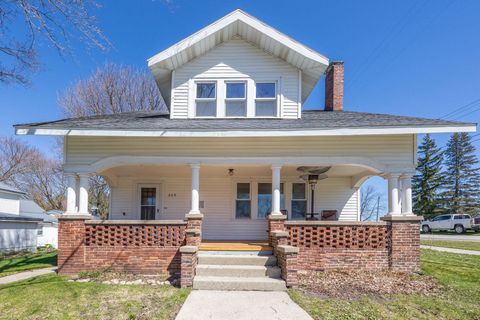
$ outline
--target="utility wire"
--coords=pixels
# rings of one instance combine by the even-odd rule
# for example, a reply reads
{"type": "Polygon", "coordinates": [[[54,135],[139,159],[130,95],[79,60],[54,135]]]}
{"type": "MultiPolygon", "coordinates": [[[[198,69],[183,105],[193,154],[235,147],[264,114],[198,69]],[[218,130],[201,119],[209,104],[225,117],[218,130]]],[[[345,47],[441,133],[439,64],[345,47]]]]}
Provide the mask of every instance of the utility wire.
{"type": "Polygon", "coordinates": [[[475,107],[480,103],[480,99],[476,99],[464,105],[462,105],[447,113],[438,119],[442,120],[443,119],[451,118],[452,117],[457,113],[461,113],[465,111],[469,110],[475,107]]]}

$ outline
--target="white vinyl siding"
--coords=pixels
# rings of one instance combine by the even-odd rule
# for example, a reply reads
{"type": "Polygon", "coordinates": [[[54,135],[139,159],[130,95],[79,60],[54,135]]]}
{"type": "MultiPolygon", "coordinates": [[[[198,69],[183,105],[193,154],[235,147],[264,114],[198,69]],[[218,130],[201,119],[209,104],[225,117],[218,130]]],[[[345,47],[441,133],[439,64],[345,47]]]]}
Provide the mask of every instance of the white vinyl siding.
{"type": "MultiPolygon", "coordinates": [[[[220,45],[202,56],[191,61],[175,70],[173,81],[171,111],[171,118],[186,118],[196,116],[193,109],[195,97],[194,93],[195,87],[195,81],[212,80],[222,79],[226,81],[239,80],[244,81],[249,80],[267,82],[276,81],[280,108],[279,117],[288,118],[300,118],[300,77],[297,69],[286,62],[263,51],[243,40],[231,40],[220,45]]],[[[248,96],[249,109],[253,110],[254,104],[253,83],[248,85],[247,92],[251,92],[248,96]]],[[[247,115],[253,117],[253,111],[247,115]]]]}
{"type": "Polygon", "coordinates": [[[301,157],[309,156],[328,157],[364,157],[394,167],[412,167],[415,147],[413,143],[414,135],[380,135],[376,136],[349,136],[327,137],[283,137],[261,138],[202,138],[130,137],[99,137],[77,136],[67,137],[66,150],[66,165],[88,165],[105,158],[121,155],[128,156],[210,157],[228,158],[249,157],[301,157]]]}
{"type": "MultiPolygon", "coordinates": [[[[205,207],[200,209],[204,216],[202,231],[204,239],[235,239],[239,240],[266,239],[266,233],[267,223],[265,219],[255,219],[256,211],[252,213],[252,219],[234,219],[235,195],[235,188],[236,178],[224,177],[226,178],[200,178],[200,199],[205,207]]],[[[110,219],[139,219],[137,207],[138,203],[136,196],[138,185],[144,183],[161,184],[161,206],[160,219],[184,219],[185,215],[190,209],[190,179],[186,177],[162,177],[154,178],[145,174],[145,178],[139,177],[119,177],[117,186],[112,188],[111,195],[111,208],[110,219]]],[[[318,182],[315,197],[315,205],[318,210],[337,210],[340,214],[340,220],[346,220],[357,221],[358,202],[357,190],[350,187],[350,177],[333,177],[318,182]]],[[[285,204],[290,198],[291,183],[283,181],[285,185],[285,204]]],[[[256,181],[268,182],[271,177],[258,177],[256,181]]]]}

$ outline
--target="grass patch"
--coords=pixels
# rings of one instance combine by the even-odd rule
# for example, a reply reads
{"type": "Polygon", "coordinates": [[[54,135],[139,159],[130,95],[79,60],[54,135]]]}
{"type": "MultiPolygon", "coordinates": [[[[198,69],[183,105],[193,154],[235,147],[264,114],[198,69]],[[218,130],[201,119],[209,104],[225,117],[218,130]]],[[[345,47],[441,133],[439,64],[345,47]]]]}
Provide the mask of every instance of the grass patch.
{"type": "Polygon", "coordinates": [[[470,250],[480,251],[480,242],[457,241],[437,240],[421,240],[421,244],[424,245],[434,246],[459,249],[470,250]]]}
{"type": "Polygon", "coordinates": [[[35,253],[22,253],[0,257],[0,277],[6,276],[12,274],[24,271],[47,267],[56,266],[57,264],[57,254],[56,250],[40,249],[35,253]]]}
{"type": "Polygon", "coordinates": [[[480,256],[473,256],[453,254],[428,250],[422,250],[422,273],[436,278],[440,287],[439,295],[429,296],[414,294],[398,294],[379,296],[364,296],[356,300],[350,300],[335,298],[323,298],[303,293],[298,290],[289,290],[291,298],[308,312],[314,319],[480,319],[480,290],[478,285],[480,281],[480,256]]]}
{"type": "Polygon", "coordinates": [[[109,285],[93,282],[80,283],[76,282],[68,282],[66,278],[54,275],[47,275],[24,281],[0,286],[0,319],[173,319],[184,302],[190,291],[189,289],[180,289],[170,286],[128,285],[109,285]]]}

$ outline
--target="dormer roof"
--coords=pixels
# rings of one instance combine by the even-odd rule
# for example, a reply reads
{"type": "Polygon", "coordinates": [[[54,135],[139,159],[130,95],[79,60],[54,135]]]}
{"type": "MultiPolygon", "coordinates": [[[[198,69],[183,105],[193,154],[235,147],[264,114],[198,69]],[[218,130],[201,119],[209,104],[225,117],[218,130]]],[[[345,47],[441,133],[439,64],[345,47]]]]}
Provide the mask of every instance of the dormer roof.
{"type": "Polygon", "coordinates": [[[172,71],[194,59],[205,54],[220,44],[233,39],[240,38],[254,45],[264,51],[283,60],[302,71],[302,93],[301,100],[304,102],[328,66],[329,61],[326,57],[302,44],[243,11],[238,9],[211,24],[154,56],[148,59],[148,65],[153,74],[165,102],[170,106],[172,71]]]}

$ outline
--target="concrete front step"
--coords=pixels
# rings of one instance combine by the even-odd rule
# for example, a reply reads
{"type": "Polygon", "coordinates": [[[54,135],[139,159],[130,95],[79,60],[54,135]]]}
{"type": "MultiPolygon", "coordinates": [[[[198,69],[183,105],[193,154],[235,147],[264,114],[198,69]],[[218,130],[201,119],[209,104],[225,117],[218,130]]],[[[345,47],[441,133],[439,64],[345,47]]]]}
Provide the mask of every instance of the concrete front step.
{"type": "Polygon", "coordinates": [[[269,266],[276,266],[277,261],[275,256],[263,256],[241,255],[230,255],[208,254],[198,254],[198,265],[232,265],[269,266]]]}
{"type": "Polygon", "coordinates": [[[193,289],[202,290],[241,290],[248,291],[246,290],[257,291],[284,291],[287,289],[284,281],[280,279],[276,279],[265,277],[255,277],[251,278],[241,277],[232,277],[210,276],[202,276],[196,275],[193,281],[193,289]]]}
{"type": "Polygon", "coordinates": [[[264,277],[277,278],[277,279],[281,277],[281,271],[279,267],[273,266],[249,265],[205,265],[201,264],[196,267],[196,275],[201,276],[233,277],[264,277]]]}

